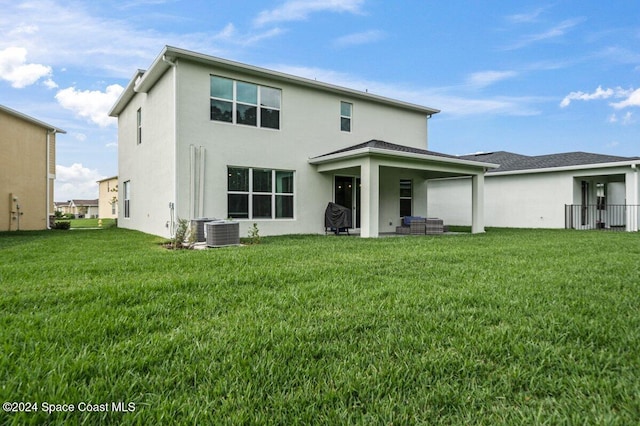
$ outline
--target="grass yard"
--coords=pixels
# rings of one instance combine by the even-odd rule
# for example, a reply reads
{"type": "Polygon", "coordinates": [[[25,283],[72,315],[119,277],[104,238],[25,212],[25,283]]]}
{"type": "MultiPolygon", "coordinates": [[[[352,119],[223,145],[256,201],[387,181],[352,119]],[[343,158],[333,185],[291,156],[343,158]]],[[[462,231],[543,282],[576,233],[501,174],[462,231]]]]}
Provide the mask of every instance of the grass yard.
{"type": "Polygon", "coordinates": [[[0,423],[157,424],[568,424],[628,425],[640,423],[640,234],[587,231],[491,229],[482,235],[366,239],[329,236],[264,237],[260,245],[199,251],[162,250],[156,237],[116,228],[102,230],[0,233],[0,400],[38,403],[38,413],[0,413],[0,423]],[[51,404],[73,404],[74,412],[43,413],[51,404]]]}
{"type": "Polygon", "coordinates": [[[81,219],[59,219],[55,222],[70,222],[71,229],[77,229],[98,228],[100,224],[100,219],[102,222],[102,228],[112,227],[115,226],[115,219],[107,218],[103,219],[93,218],[85,218],[81,219]]]}

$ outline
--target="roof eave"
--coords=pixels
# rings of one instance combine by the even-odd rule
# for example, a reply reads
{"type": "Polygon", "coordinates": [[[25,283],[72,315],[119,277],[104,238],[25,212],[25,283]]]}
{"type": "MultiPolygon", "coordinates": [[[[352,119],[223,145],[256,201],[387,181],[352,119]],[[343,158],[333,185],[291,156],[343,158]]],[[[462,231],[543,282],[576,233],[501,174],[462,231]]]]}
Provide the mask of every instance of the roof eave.
{"type": "Polygon", "coordinates": [[[116,176],[113,176],[101,179],[102,180],[97,180],[96,182],[98,183],[110,180],[116,179],[118,178],[117,174],[116,176]]]}
{"type": "Polygon", "coordinates": [[[167,60],[172,61],[184,59],[225,69],[242,72],[246,74],[261,76],[267,75],[275,80],[327,91],[360,99],[365,99],[376,102],[389,104],[398,107],[419,112],[429,116],[439,113],[440,110],[373,94],[297,76],[242,63],[169,46],[165,46],[161,52],[135,87],[135,92],[144,92],[150,89],[171,65],[167,60]]]}
{"type": "Polygon", "coordinates": [[[525,174],[546,173],[553,172],[572,171],[588,169],[596,169],[620,167],[631,167],[640,165],[640,159],[636,160],[633,160],[617,162],[599,163],[595,163],[582,165],[555,167],[544,168],[528,169],[505,171],[502,172],[497,170],[490,173],[489,176],[497,176],[510,175],[525,174]]]}
{"type": "Polygon", "coordinates": [[[319,157],[315,157],[308,160],[310,164],[318,165],[335,161],[362,157],[372,155],[384,156],[397,158],[398,157],[409,159],[445,163],[475,167],[487,169],[494,169],[500,166],[496,164],[479,162],[439,156],[409,152],[397,151],[392,151],[384,149],[369,147],[365,147],[359,149],[332,154],[319,157]]]}
{"type": "Polygon", "coordinates": [[[134,96],[136,92],[135,87],[141,78],[145,74],[145,70],[138,69],[135,73],[126,87],[120,95],[111,109],[107,114],[112,117],[117,117],[124,109],[134,96]]]}
{"type": "Polygon", "coordinates": [[[1,110],[13,116],[37,125],[50,131],[57,133],[65,134],[68,133],[64,130],[34,118],[25,114],[2,105],[0,105],[0,110],[1,110]]]}

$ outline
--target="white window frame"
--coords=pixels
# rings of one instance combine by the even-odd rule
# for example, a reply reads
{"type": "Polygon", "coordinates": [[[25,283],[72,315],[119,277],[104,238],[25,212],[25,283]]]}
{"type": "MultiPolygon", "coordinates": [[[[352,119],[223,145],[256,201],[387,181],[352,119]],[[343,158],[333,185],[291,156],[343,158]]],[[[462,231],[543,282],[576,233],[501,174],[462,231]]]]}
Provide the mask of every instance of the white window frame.
{"type": "Polygon", "coordinates": [[[225,102],[230,102],[232,105],[232,121],[230,122],[219,120],[214,120],[211,116],[210,110],[209,115],[210,121],[214,121],[218,123],[223,123],[251,127],[269,130],[279,131],[282,126],[282,89],[275,87],[262,85],[250,82],[235,79],[220,75],[210,74],[210,91],[211,89],[211,78],[215,77],[232,81],[232,99],[221,98],[210,95],[210,101],[215,100],[225,102]],[[238,92],[237,87],[238,83],[250,84],[256,86],[257,90],[257,104],[238,101],[238,92]],[[242,123],[238,123],[237,110],[238,105],[252,106],[256,108],[256,125],[242,123]],[[262,104],[262,88],[276,90],[280,93],[279,107],[275,107],[262,104]],[[262,127],[262,110],[269,110],[278,111],[278,128],[262,127]]]}
{"type": "Polygon", "coordinates": [[[351,133],[353,129],[353,103],[344,101],[340,101],[340,129],[342,132],[351,133]],[[342,127],[342,123],[343,119],[344,119],[348,120],[349,124],[349,129],[345,131],[342,127]],[[344,115],[342,111],[343,107],[343,105],[348,105],[349,107],[349,115],[344,115]]]}
{"type": "MultiPolygon", "coordinates": [[[[226,170],[233,169],[248,169],[248,191],[230,191],[227,184],[227,195],[245,195],[248,197],[247,218],[233,218],[237,220],[294,220],[296,210],[295,206],[296,192],[296,174],[294,170],[273,169],[254,167],[232,166],[228,166],[226,170]],[[259,195],[270,196],[271,200],[271,217],[253,217],[253,195],[259,195]],[[253,176],[254,170],[271,171],[271,192],[262,192],[254,191],[253,184],[253,176]],[[276,202],[277,196],[291,197],[293,205],[293,212],[291,217],[276,217],[276,202]],[[276,183],[277,172],[285,172],[292,173],[293,179],[293,192],[289,193],[283,192],[277,192],[277,181],[276,183]]],[[[227,215],[229,215],[229,206],[227,197],[227,215]]]]}
{"type": "Polygon", "coordinates": [[[139,146],[142,142],[142,108],[138,108],[137,113],[136,111],[137,127],[137,133],[136,137],[137,143],[139,146]]]}
{"type": "Polygon", "coordinates": [[[123,182],[123,208],[124,206],[123,213],[123,217],[126,218],[130,218],[131,213],[130,209],[130,205],[131,193],[130,195],[131,187],[130,180],[126,180],[128,181],[123,182]]]}
{"type": "Polygon", "coordinates": [[[402,215],[401,208],[402,210],[401,200],[409,200],[410,202],[410,209],[411,211],[409,215],[410,217],[413,213],[413,181],[410,179],[400,179],[399,188],[400,210],[399,208],[400,217],[404,217],[402,215]],[[411,192],[409,196],[402,196],[402,186],[403,182],[408,182],[410,186],[410,188],[409,188],[411,192]]]}

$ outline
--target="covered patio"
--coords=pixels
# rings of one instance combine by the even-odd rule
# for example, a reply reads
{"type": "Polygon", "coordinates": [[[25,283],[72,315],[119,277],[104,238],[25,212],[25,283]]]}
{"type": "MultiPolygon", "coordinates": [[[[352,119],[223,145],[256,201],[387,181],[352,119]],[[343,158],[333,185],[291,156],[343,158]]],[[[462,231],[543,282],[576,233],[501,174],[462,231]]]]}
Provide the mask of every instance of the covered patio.
{"type": "MultiPolygon", "coordinates": [[[[309,159],[309,163],[315,166],[319,173],[334,175],[334,182],[337,177],[352,177],[357,185],[358,201],[354,210],[358,220],[361,238],[374,238],[393,229],[400,221],[401,202],[400,181],[411,182],[411,195],[408,199],[412,214],[428,217],[427,185],[430,179],[450,177],[472,177],[472,233],[484,233],[484,175],[487,170],[498,167],[499,165],[461,159],[454,156],[377,140],[376,139],[309,159]]],[[[338,202],[334,193],[334,201],[338,202]]]]}

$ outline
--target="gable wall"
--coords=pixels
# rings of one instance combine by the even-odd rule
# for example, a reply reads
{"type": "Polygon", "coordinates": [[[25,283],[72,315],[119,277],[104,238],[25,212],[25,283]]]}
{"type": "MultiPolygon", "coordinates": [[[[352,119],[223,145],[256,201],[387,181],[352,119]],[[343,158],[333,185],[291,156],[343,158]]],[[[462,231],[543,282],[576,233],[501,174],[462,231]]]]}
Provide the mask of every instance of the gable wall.
{"type": "Polygon", "coordinates": [[[173,73],[170,68],[147,93],[137,93],[118,117],[118,156],[119,160],[118,181],[119,194],[118,199],[118,227],[135,229],[149,233],[168,237],[170,229],[167,225],[172,217],[169,203],[174,202],[175,175],[173,87],[173,73]],[[131,194],[130,209],[130,218],[124,218],[124,181],[130,181],[131,194]],[[137,109],[142,107],[142,144],[137,144],[137,109]]]}
{"type": "Polygon", "coordinates": [[[114,197],[118,200],[118,179],[116,178],[105,180],[99,182],[99,197],[98,218],[117,218],[117,204],[115,214],[112,213],[112,206],[111,202],[114,197]]]}
{"type": "MultiPolygon", "coordinates": [[[[4,112],[0,111],[0,174],[0,231],[14,230],[18,229],[18,218],[11,211],[16,211],[16,203],[20,208],[19,226],[20,230],[31,230],[46,229],[48,222],[48,213],[53,211],[53,175],[55,171],[55,160],[52,160],[54,165],[53,172],[47,168],[47,129],[4,112]],[[50,206],[47,206],[47,179],[49,183],[50,206]],[[11,198],[11,193],[18,198],[14,203],[11,198]]],[[[55,134],[50,134],[50,146],[55,146],[55,134]]]]}

